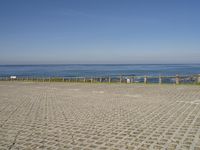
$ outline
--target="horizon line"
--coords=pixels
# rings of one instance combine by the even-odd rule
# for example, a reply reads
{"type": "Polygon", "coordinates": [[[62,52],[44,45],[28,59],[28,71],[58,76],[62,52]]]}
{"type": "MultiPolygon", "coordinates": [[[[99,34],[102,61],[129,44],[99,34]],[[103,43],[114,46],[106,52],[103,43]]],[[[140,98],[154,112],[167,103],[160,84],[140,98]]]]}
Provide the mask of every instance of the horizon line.
{"type": "Polygon", "coordinates": [[[39,64],[0,64],[0,66],[34,66],[45,65],[43,66],[48,65],[200,65],[200,63],[60,63],[58,64],[54,63],[56,64],[50,63],[41,64],[43,63],[39,64]]]}

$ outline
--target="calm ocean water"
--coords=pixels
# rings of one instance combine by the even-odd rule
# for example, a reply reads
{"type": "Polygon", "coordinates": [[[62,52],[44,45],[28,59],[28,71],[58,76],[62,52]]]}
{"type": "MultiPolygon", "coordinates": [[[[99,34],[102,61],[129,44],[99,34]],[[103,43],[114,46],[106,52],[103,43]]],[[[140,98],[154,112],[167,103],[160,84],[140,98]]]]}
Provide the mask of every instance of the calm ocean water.
{"type": "Polygon", "coordinates": [[[0,65],[0,76],[2,77],[14,75],[17,76],[21,76],[28,77],[26,76],[39,77],[60,77],[81,76],[104,76],[133,75],[137,75],[141,76],[145,75],[154,76],[162,75],[169,76],[178,74],[181,75],[187,75],[200,74],[200,64],[185,64],[179,65],[175,64],[165,65],[147,65],[141,64],[143,65],[123,64],[117,64],[113,65],[109,64],[103,64],[105,65],[100,64],[96,65],[97,64],[87,64],[89,65],[83,64],[70,64],[66,65],[0,65]]]}

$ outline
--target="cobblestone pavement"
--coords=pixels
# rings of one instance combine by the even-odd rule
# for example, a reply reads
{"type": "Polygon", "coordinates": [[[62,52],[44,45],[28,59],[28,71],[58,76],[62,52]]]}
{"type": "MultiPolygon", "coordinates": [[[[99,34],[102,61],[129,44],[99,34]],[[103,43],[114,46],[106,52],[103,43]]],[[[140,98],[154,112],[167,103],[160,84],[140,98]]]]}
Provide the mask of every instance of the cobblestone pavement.
{"type": "Polygon", "coordinates": [[[137,149],[141,150],[152,149],[165,149],[169,150],[178,149],[182,150],[189,149],[200,150],[200,86],[168,85],[142,85],[138,84],[134,85],[120,84],[95,84],[73,83],[41,83],[19,82],[0,82],[0,150],[44,150],[65,150],[72,149],[76,150],[80,149],[89,150],[97,149],[102,150],[110,150],[137,149]]]}

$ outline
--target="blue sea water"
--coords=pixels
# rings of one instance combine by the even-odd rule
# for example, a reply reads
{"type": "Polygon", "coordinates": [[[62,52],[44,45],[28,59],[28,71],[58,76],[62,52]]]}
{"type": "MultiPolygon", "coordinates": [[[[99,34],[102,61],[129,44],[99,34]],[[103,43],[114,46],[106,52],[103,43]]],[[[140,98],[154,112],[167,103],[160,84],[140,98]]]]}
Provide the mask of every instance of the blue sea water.
{"type": "Polygon", "coordinates": [[[146,75],[149,76],[160,76],[158,75],[167,76],[173,76],[177,74],[182,75],[189,75],[200,74],[200,64],[145,64],[67,64],[65,65],[0,65],[0,77],[4,77],[13,75],[23,77],[62,77],[83,76],[89,77],[94,76],[116,76],[123,75],[127,76],[131,75],[142,76],[146,75]]]}

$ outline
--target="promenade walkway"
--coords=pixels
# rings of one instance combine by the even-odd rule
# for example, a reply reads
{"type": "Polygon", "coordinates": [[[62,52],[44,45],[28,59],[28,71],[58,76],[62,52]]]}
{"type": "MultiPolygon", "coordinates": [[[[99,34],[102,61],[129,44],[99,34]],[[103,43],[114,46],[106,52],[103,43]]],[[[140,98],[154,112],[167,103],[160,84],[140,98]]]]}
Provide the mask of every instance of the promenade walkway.
{"type": "Polygon", "coordinates": [[[70,149],[79,150],[92,150],[96,149],[103,150],[121,150],[126,149],[130,150],[135,149],[143,150],[150,149],[162,149],[166,148],[169,150],[179,149],[177,150],[190,149],[200,150],[200,86],[186,85],[159,85],[131,84],[101,84],[79,83],[44,83],[40,82],[36,83],[26,82],[2,82],[0,84],[0,150],[66,150],[70,149]]]}

